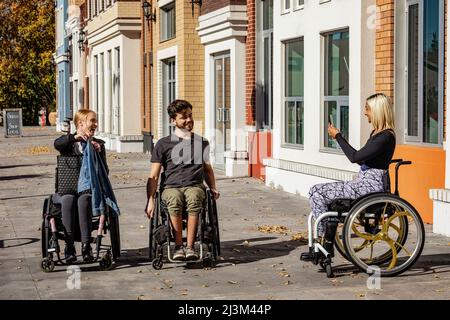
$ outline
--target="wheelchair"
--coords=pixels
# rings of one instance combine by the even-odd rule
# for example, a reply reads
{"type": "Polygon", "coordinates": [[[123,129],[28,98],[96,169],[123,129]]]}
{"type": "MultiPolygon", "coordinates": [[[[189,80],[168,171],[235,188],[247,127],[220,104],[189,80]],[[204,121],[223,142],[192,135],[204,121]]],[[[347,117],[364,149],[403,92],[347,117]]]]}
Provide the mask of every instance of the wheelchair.
{"type": "MultiPolygon", "coordinates": [[[[196,243],[199,249],[199,260],[180,261],[172,259],[172,252],[175,242],[175,237],[173,229],[165,202],[161,199],[163,178],[162,179],[159,190],[155,195],[155,210],[153,216],[150,220],[149,224],[149,258],[154,269],[159,270],[163,267],[164,261],[164,252],[166,252],[166,259],[172,263],[182,263],[193,264],[201,262],[204,268],[213,267],[215,263],[220,255],[220,237],[216,202],[209,188],[206,189],[206,197],[202,212],[199,217],[199,222],[197,228],[196,243]]],[[[183,232],[187,229],[187,221],[188,215],[185,207],[182,214],[183,232]]],[[[186,237],[183,233],[183,242],[186,242],[186,237]]]]}
{"type": "Polygon", "coordinates": [[[300,260],[309,261],[325,270],[328,278],[334,277],[332,264],[333,252],[333,246],[346,259],[362,271],[370,275],[375,274],[381,277],[390,277],[398,275],[409,269],[418,259],[422,252],[425,240],[425,232],[423,222],[417,210],[409,203],[399,196],[398,185],[398,176],[399,168],[403,165],[409,165],[413,162],[400,159],[393,159],[390,164],[396,163],[395,172],[395,191],[391,194],[389,174],[385,175],[385,192],[380,192],[368,194],[357,199],[337,199],[328,205],[328,212],[324,213],[315,221],[312,212],[308,217],[308,240],[309,252],[301,253],[300,260]],[[324,242],[319,241],[318,235],[318,225],[323,219],[327,219],[325,233],[324,242]]]}
{"type": "MultiPolygon", "coordinates": [[[[65,229],[62,222],[62,216],[58,206],[53,203],[53,195],[49,195],[44,201],[42,215],[41,238],[41,249],[42,253],[41,268],[44,272],[52,272],[56,265],[68,265],[60,255],[60,250],[59,241],[65,241],[66,235],[65,229]]],[[[117,215],[111,213],[107,210],[106,214],[96,217],[92,217],[92,230],[97,230],[97,236],[90,240],[95,244],[94,253],[95,254],[93,263],[98,262],[101,270],[108,270],[112,267],[112,263],[120,257],[120,241],[119,218],[117,215]],[[110,245],[103,245],[102,240],[109,231],[110,245]]],[[[79,224],[75,223],[75,227],[73,231],[74,242],[81,242],[81,234],[79,224]]],[[[58,167],[56,167],[55,194],[58,190],[58,167]]],[[[73,211],[78,212],[75,200],[73,211]]],[[[66,121],[70,125],[70,118],[66,121]]]]}

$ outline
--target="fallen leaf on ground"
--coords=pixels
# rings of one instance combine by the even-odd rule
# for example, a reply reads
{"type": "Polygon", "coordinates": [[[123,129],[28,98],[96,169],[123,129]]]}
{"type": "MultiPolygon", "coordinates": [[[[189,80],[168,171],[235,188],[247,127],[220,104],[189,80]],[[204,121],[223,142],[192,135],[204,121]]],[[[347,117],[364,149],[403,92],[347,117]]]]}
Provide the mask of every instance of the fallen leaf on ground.
{"type": "Polygon", "coordinates": [[[286,235],[289,231],[290,230],[286,227],[281,225],[271,225],[273,226],[268,225],[264,225],[262,226],[258,226],[258,228],[257,228],[259,232],[268,233],[275,233],[282,234],[286,235]]]}
{"type": "Polygon", "coordinates": [[[300,232],[293,234],[291,237],[291,241],[307,241],[308,237],[308,236],[307,232],[300,232]]]}

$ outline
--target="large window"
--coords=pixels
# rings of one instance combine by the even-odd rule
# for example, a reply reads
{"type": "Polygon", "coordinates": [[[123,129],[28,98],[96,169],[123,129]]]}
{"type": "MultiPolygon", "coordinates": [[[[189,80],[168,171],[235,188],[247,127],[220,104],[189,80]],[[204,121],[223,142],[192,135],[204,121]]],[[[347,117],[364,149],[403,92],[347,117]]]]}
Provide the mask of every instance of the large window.
{"type": "Polygon", "coordinates": [[[344,137],[348,139],[349,135],[349,101],[348,97],[349,93],[349,30],[343,30],[330,33],[323,34],[324,40],[324,130],[324,146],[327,148],[338,148],[336,141],[328,136],[327,131],[327,127],[329,122],[333,123],[341,132],[344,137]]]}
{"type": "Polygon", "coordinates": [[[98,113],[99,103],[99,72],[98,55],[95,55],[94,58],[94,76],[95,74],[94,91],[95,99],[94,110],[97,114],[98,113]]]}
{"type": "Polygon", "coordinates": [[[175,13],[175,2],[173,2],[165,6],[160,9],[160,20],[161,18],[160,25],[160,38],[161,36],[160,41],[165,41],[174,38],[176,34],[175,13]]]}
{"type": "Polygon", "coordinates": [[[285,42],[285,115],[285,135],[284,142],[287,144],[303,145],[304,141],[304,39],[297,39],[291,41],[285,42]]]}
{"type": "Polygon", "coordinates": [[[443,139],[443,79],[444,65],[443,44],[444,6],[442,0],[417,0],[408,2],[407,23],[407,71],[406,75],[407,91],[407,133],[406,140],[412,142],[419,142],[435,144],[441,144],[443,139]]]}
{"type": "Polygon", "coordinates": [[[164,136],[171,134],[174,128],[167,113],[167,108],[172,101],[176,99],[176,81],[175,62],[175,58],[171,58],[162,61],[163,83],[163,132],[164,136]]]}
{"type": "Polygon", "coordinates": [[[256,116],[258,129],[272,129],[273,125],[273,0],[266,0],[261,2],[262,6],[262,30],[259,31],[258,41],[261,49],[258,59],[262,62],[258,64],[258,72],[261,76],[258,76],[258,85],[259,91],[257,95],[257,103],[256,116]]]}

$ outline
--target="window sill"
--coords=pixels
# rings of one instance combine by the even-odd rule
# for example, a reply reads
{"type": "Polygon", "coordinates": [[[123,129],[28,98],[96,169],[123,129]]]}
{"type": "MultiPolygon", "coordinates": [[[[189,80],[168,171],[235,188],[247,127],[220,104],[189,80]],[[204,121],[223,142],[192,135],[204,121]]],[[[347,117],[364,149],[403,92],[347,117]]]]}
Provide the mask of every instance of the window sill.
{"type": "Polygon", "coordinates": [[[162,40],[160,40],[159,44],[160,42],[160,44],[171,41],[172,40],[176,39],[176,36],[173,37],[168,39],[162,40]]]}
{"type": "Polygon", "coordinates": [[[344,155],[345,154],[341,151],[343,150],[338,149],[322,147],[322,148],[319,149],[320,154],[321,153],[324,153],[340,155],[344,155]]]}
{"type": "Polygon", "coordinates": [[[281,148],[287,149],[298,150],[304,150],[304,145],[288,144],[286,143],[281,145],[281,148]]]}
{"type": "Polygon", "coordinates": [[[295,6],[294,11],[296,11],[303,10],[305,6],[306,5],[301,5],[296,7],[295,6]]]}

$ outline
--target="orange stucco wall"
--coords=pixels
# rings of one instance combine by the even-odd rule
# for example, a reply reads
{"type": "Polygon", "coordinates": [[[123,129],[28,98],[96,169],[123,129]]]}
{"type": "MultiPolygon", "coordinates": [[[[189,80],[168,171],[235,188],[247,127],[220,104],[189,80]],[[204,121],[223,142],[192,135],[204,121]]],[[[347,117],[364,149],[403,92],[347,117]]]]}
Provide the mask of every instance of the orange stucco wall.
{"type": "MultiPolygon", "coordinates": [[[[400,196],[408,201],[417,209],[425,223],[432,223],[433,215],[433,206],[432,201],[429,197],[429,190],[436,188],[444,188],[445,184],[445,151],[441,148],[429,148],[406,145],[397,145],[394,157],[412,161],[412,165],[401,167],[399,173],[399,186],[400,196]]],[[[392,184],[392,190],[394,190],[394,170],[395,166],[391,165],[390,171],[392,184]]]]}

